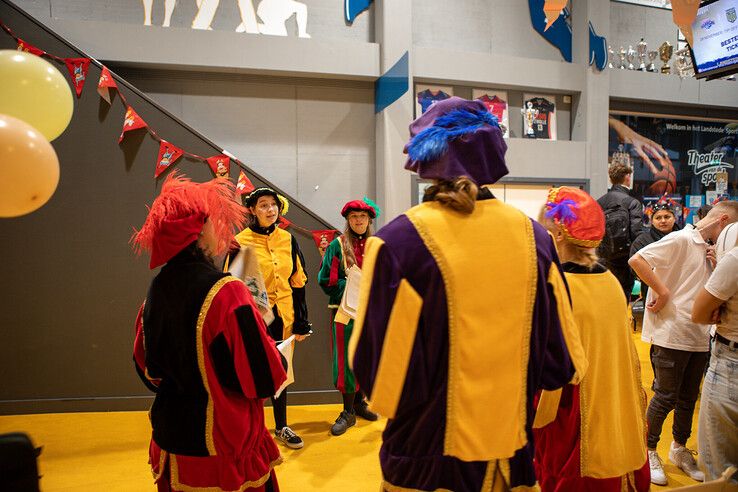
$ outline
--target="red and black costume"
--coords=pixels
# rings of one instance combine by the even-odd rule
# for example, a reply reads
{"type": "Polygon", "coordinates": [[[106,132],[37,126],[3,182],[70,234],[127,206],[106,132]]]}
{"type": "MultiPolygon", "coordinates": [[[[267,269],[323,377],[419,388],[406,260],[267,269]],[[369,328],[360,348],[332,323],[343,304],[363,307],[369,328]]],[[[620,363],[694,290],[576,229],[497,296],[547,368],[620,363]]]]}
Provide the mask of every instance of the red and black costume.
{"type": "Polygon", "coordinates": [[[273,468],[282,458],[264,423],[263,399],[274,394],[286,377],[278,352],[267,336],[264,324],[250,293],[243,282],[219,270],[197,245],[197,238],[206,220],[212,220],[225,248],[243,209],[232,200],[232,185],[223,179],[197,185],[177,175],[168,178],[143,227],[134,237],[136,246],[151,252],[151,268],[164,265],[152,282],[146,300],[137,317],[134,356],[137,371],[144,382],[156,395],[150,414],[153,433],[150,448],[152,471],[160,490],[239,490],[278,491],[273,468]]]}

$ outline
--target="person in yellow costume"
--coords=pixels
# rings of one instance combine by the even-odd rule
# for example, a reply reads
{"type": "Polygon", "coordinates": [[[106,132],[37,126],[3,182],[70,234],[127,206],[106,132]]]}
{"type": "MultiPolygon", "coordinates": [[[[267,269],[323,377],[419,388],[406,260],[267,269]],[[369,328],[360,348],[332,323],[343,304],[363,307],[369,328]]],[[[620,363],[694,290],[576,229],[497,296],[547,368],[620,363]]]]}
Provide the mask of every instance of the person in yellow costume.
{"type": "Polygon", "coordinates": [[[554,237],[570,291],[573,313],[589,364],[587,373],[578,385],[568,385],[561,390],[543,392],[539,400],[534,428],[536,447],[535,463],[537,476],[543,492],[586,491],[598,492],[647,491],[650,485],[650,474],[645,441],[645,394],[641,385],[639,360],[631,336],[626,304],[618,279],[599,263],[595,250],[605,234],[605,219],[602,209],[592,197],[578,188],[562,187],[551,189],[539,220],[554,237]]]}
{"type": "MultiPolygon", "coordinates": [[[[252,247],[256,253],[260,270],[264,280],[270,306],[276,319],[267,327],[267,332],[274,341],[279,342],[294,334],[297,341],[303,341],[311,332],[311,325],[308,320],[307,306],[305,298],[305,287],[307,279],[304,269],[304,258],[296,240],[289,232],[278,227],[278,219],[288,206],[286,199],[270,188],[254,189],[244,202],[251,213],[251,224],[237,235],[236,239],[240,245],[252,247]]],[[[285,388],[277,399],[272,397],[275,422],[275,437],[283,444],[294,449],[302,448],[304,444],[302,440],[287,424],[287,392],[285,388]]]]}

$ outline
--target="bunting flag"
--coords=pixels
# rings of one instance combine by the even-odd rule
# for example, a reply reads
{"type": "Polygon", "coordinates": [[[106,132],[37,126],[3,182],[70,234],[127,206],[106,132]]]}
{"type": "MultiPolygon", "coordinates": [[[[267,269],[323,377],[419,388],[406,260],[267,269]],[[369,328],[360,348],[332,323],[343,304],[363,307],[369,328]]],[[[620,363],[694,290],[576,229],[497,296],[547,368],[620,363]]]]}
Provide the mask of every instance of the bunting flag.
{"type": "Polygon", "coordinates": [[[117,84],[107,68],[103,65],[100,77],[98,82],[97,91],[100,96],[109,104],[111,104],[111,100],[110,89],[118,89],[117,84]]]}
{"type": "Polygon", "coordinates": [[[244,171],[241,169],[238,179],[236,187],[237,194],[240,196],[250,192],[255,189],[255,187],[246,175],[244,171]]]}
{"type": "Polygon", "coordinates": [[[230,171],[230,157],[223,155],[218,155],[206,159],[209,166],[216,177],[221,178],[228,178],[230,171]]]}
{"type": "Polygon", "coordinates": [[[46,52],[42,50],[32,45],[31,45],[19,38],[17,40],[17,50],[30,53],[37,56],[42,56],[46,52]]]}
{"type": "Polygon", "coordinates": [[[84,85],[91,60],[88,58],[67,58],[64,60],[70,74],[72,82],[75,88],[78,99],[81,95],[82,91],[84,85]]]}
{"type": "Polygon", "coordinates": [[[172,165],[182,156],[184,152],[183,150],[164,140],[161,140],[155,172],[155,177],[157,178],[168,168],[172,165]]]}
{"type": "Polygon", "coordinates": [[[327,248],[336,236],[337,232],[336,230],[313,230],[312,233],[314,241],[319,250],[321,257],[323,257],[327,248]]]}
{"type": "Polygon", "coordinates": [[[124,121],[122,131],[119,138],[119,144],[121,143],[126,133],[134,130],[147,127],[147,125],[145,122],[136,112],[131,106],[128,106],[126,112],[124,121]]]}
{"type": "Polygon", "coordinates": [[[286,218],[282,216],[282,217],[279,218],[279,222],[278,226],[283,229],[286,229],[292,225],[292,222],[290,221],[286,218]]]}

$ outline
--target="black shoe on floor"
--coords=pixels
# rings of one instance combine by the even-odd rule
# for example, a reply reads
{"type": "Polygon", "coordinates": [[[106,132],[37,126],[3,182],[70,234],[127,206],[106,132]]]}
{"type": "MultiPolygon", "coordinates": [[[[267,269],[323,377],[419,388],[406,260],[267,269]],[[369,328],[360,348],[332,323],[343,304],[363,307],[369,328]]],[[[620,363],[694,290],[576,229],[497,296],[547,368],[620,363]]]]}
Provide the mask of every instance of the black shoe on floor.
{"type": "Polygon", "coordinates": [[[354,406],[354,410],[355,414],[361,417],[366,420],[371,421],[377,421],[379,415],[369,410],[366,402],[362,401],[361,403],[354,406]]]}
{"type": "Polygon", "coordinates": [[[344,409],[339,415],[335,422],[331,428],[331,434],[335,436],[341,435],[346,432],[348,428],[356,424],[356,416],[347,412],[344,409]]]}
{"type": "Polygon", "coordinates": [[[275,431],[275,436],[277,440],[281,442],[288,447],[294,449],[299,449],[304,446],[304,442],[298,435],[294,433],[290,427],[286,426],[280,430],[275,431]]]}

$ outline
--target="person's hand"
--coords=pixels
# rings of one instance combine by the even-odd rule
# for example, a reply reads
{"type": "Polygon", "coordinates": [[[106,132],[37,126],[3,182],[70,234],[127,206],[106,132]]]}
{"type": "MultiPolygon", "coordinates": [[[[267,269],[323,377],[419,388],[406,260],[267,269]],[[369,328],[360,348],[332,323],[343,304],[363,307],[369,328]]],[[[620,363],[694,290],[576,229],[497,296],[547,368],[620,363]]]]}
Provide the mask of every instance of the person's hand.
{"type": "Polygon", "coordinates": [[[662,169],[673,166],[665,149],[659,144],[637,133],[620,120],[610,118],[609,123],[618,135],[619,140],[623,143],[630,144],[638,155],[648,166],[655,175],[659,171],[653,163],[651,157],[658,160],[662,169]]]}
{"type": "Polygon", "coordinates": [[[309,335],[303,335],[295,334],[295,339],[297,342],[301,342],[305,340],[308,336],[309,335]]]}
{"type": "Polygon", "coordinates": [[[657,313],[663,309],[666,305],[669,300],[670,296],[670,292],[668,290],[663,293],[659,294],[654,291],[652,300],[647,303],[646,308],[653,313],[657,313]]]}
{"type": "Polygon", "coordinates": [[[711,245],[707,247],[706,257],[708,262],[709,262],[713,269],[714,269],[717,263],[715,248],[715,247],[711,245]]]}
{"type": "Polygon", "coordinates": [[[712,313],[711,318],[710,320],[711,324],[716,324],[721,323],[722,319],[721,318],[721,312],[725,305],[722,305],[712,313]]]}

